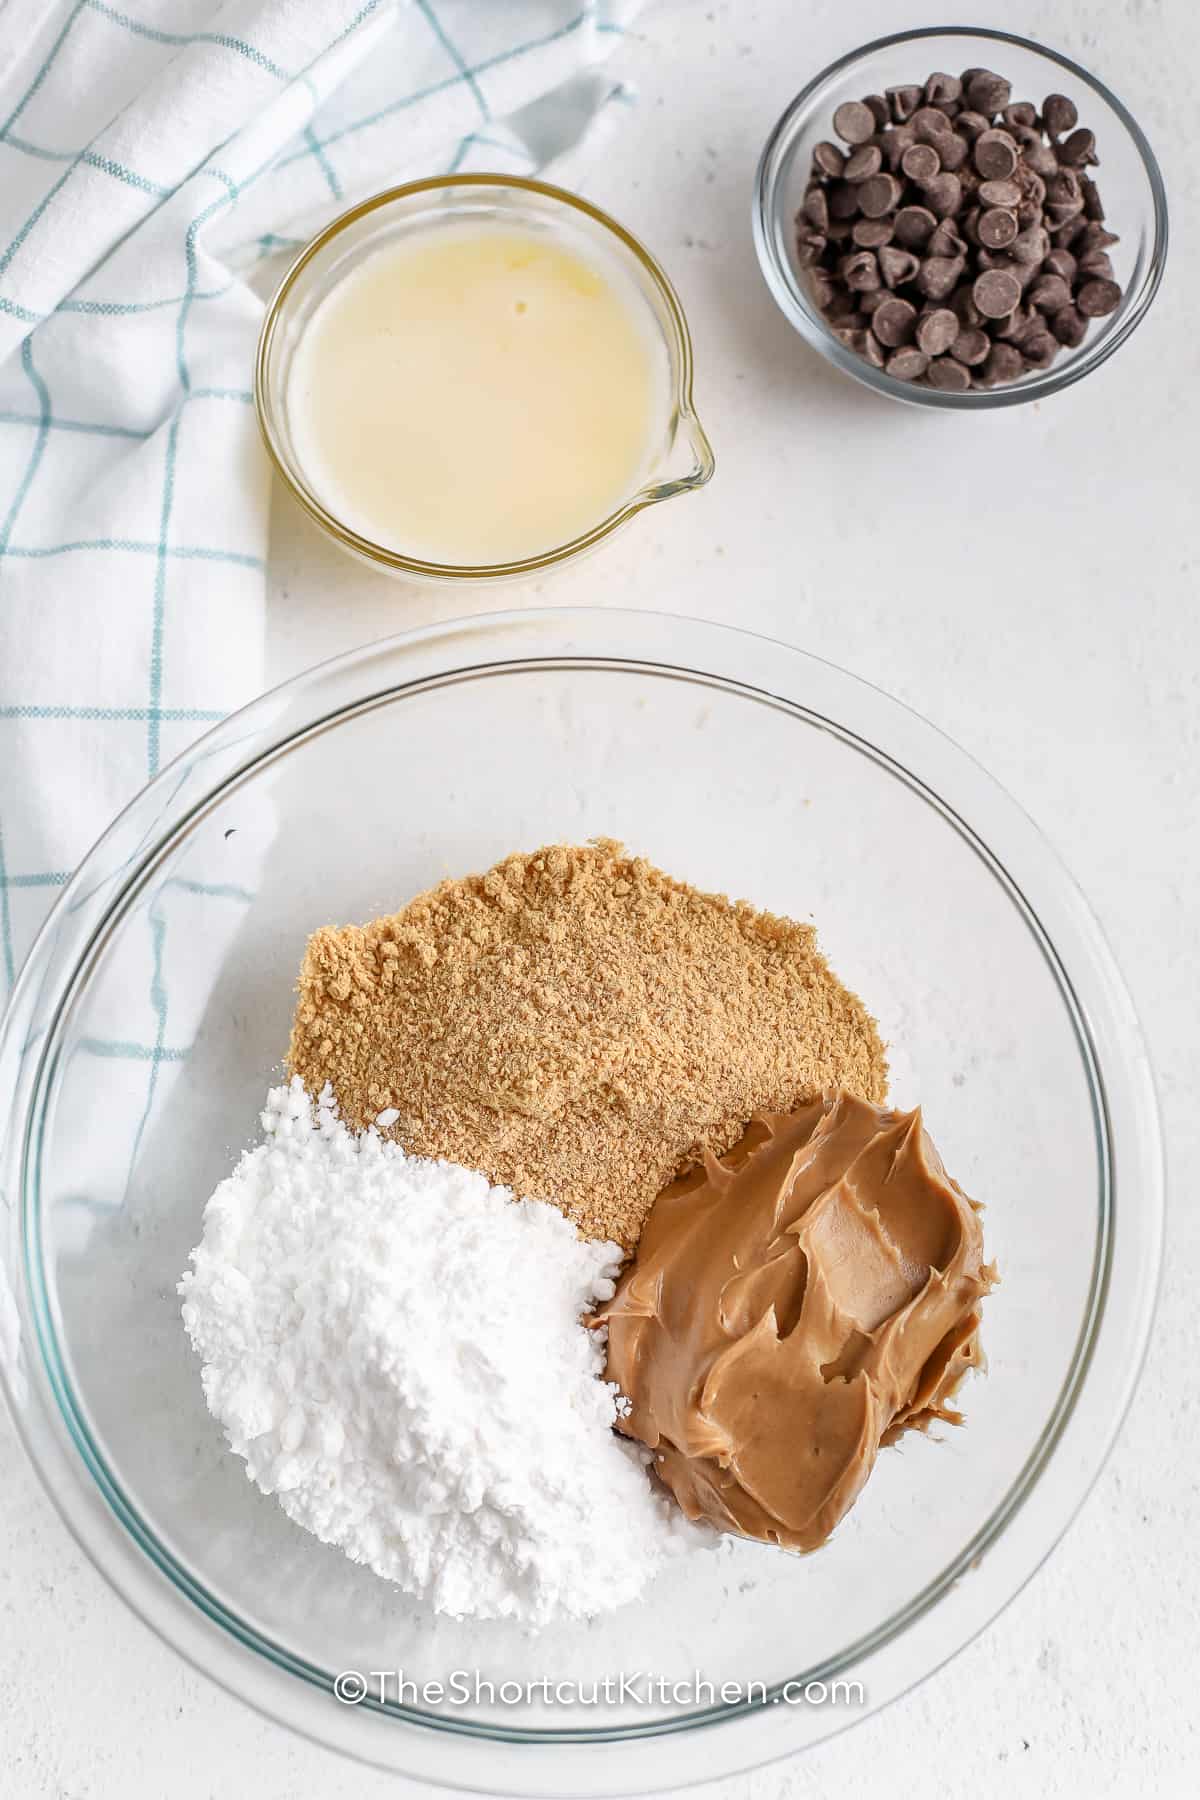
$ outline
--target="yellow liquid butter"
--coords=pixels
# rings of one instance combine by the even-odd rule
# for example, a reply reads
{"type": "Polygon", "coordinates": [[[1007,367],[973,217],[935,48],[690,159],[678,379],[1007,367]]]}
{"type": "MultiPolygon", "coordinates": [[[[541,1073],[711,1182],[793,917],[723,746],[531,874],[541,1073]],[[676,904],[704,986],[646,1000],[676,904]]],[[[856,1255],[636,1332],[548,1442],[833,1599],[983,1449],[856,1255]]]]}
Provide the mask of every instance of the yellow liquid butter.
{"type": "Polygon", "coordinates": [[[441,227],[373,252],[320,303],[297,344],[286,396],[295,452],[311,488],[331,514],[374,543],[427,561],[479,565],[518,560],[563,545],[598,523],[632,494],[648,472],[668,413],[666,355],[651,314],[632,286],[553,240],[519,228],[487,223],[441,227]]]}

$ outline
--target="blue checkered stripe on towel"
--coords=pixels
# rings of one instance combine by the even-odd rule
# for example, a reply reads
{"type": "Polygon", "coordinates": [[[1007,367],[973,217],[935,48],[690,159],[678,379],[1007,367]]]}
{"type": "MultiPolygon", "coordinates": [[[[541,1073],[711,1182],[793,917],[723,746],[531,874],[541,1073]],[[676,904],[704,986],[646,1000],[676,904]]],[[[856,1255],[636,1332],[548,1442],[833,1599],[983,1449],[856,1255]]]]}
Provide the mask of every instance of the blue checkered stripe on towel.
{"type": "MultiPolygon", "coordinates": [[[[37,927],[78,861],[115,812],[203,730],[260,690],[269,487],[254,424],[250,374],[262,303],[249,286],[259,263],[290,251],[332,214],[382,185],[438,170],[493,168],[526,174],[572,146],[623,88],[601,65],[629,26],[633,4],[466,0],[316,0],[308,7],[242,9],[238,31],[222,29],[221,10],[200,0],[61,1],[42,10],[35,38],[0,76],[0,1011],[37,927]]],[[[186,1055],[188,1036],[171,1030],[164,958],[171,900],[166,892],[146,911],[151,951],[142,1029],[90,1044],[90,1053],[158,1066],[186,1055]]],[[[223,897],[235,908],[250,903],[250,890],[234,882],[223,897]]]]}

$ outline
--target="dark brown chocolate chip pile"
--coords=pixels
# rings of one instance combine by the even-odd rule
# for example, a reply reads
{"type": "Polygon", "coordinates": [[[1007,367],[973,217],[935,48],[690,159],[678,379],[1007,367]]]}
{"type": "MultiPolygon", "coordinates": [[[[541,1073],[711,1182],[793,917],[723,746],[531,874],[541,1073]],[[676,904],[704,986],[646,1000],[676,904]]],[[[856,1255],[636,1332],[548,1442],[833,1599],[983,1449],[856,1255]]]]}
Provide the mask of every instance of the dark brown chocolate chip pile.
{"type": "Polygon", "coordinates": [[[958,76],[937,72],[921,86],[902,86],[837,107],[832,126],[848,149],[823,141],[814,150],[811,180],[797,221],[799,262],[810,270],[816,301],[841,341],[890,375],[950,392],[997,386],[1049,368],[1061,348],[1079,346],[1091,320],[1113,313],[1122,298],[1107,250],[1119,240],[1105,226],[1104,207],[1088,169],[1098,163],[1093,132],[1078,127],[1076,107],[1066,95],[1049,95],[1041,107],[1011,100],[1010,82],[985,69],[968,69],[958,76]]]}

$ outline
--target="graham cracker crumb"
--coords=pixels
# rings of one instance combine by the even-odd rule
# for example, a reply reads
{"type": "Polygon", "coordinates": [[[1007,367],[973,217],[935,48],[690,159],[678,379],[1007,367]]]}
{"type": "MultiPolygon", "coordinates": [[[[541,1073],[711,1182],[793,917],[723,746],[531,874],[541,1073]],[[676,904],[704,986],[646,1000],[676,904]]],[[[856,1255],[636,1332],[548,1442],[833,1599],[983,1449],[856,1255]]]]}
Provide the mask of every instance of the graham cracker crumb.
{"type": "Polygon", "coordinates": [[[818,953],[814,928],[695,890],[603,838],[588,846],[557,845],[509,857],[486,873],[443,882],[396,913],[361,927],[324,928],[310,937],[301,972],[288,1063],[312,1094],[330,1082],[347,1125],[363,1130],[387,1107],[399,1114],[386,1133],[412,1152],[472,1166],[521,1195],[553,1201],[588,1235],[633,1247],[656,1194],[709,1148],[719,1155],[738,1140],[755,1110],[786,1111],[839,1083],[877,1105],[887,1097],[887,1065],[875,1022],[818,953]]]}

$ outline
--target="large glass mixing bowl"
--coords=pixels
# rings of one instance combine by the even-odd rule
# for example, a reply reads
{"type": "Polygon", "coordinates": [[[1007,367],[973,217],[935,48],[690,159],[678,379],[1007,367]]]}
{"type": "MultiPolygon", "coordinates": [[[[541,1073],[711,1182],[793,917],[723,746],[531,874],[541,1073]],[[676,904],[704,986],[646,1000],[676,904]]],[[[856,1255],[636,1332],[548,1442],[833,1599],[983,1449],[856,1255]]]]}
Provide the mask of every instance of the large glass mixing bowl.
{"type": "Polygon", "coordinates": [[[976,765],[916,715],[845,674],[780,644],[679,617],[583,611],[483,616],[370,646],[303,676],[228,720],[162,774],[102,838],[61,897],[17,986],[0,1045],[4,1125],[0,1361],[19,1430],[50,1494],[110,1582],[164,1637],[234,1692],[326,1743],[414,1777],[500,1794],[643,1792],[738,1770],[811,1744],[893,1697],[951,1655],[1015,1593],[1063,1530],[1099,1469],[1131,1395],[1150,1326],[1160,1252],[1162,1185],[1155,1098],[1135,1018],[1095,922],[1035,828],[976,765]],[[968,1382],[965,1425],[885,1451],[858,1506],[824,1550],[805,1558],[733,1541],[672,1568],[636,1607],[539,1636],[433,1618],[293,1525],[248,1483],[205,1410],[175,1291],[209,1193],[256,1131],[258,1108],[286,1044],[295,975],[309,930],[391,909],[446,874],[481,869],[512,849],[602,834],[619,837],[678,876],[815,922],[836,971],[869,1002],[891,1043],[896,1103],[919,1102],[951,1172],[986,1205],[986,1234],[1003,1279],[985,1312],[989,1372],[968,1382]],[[458,1671],[498,1686],[466,1701],[413,1693],[458,1671]],[[620,1675],[666,1678],[678,1692],[596,1699],[620,1675]],[[356,1707],[333,1697],[339,1671],[362,1671],[372,1692],[356,1707]],[[865,1699],[835,1699],[785,1683],[861,1681],[865,1699]],[[542,1680],[582,1684],[576,1702],[527,1690],[542,1680]]]}

